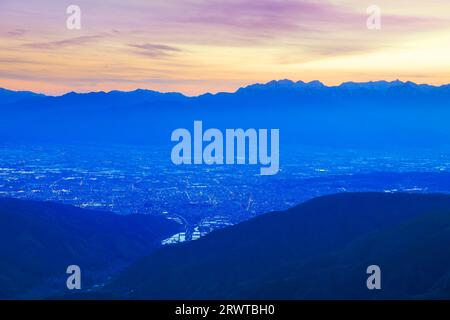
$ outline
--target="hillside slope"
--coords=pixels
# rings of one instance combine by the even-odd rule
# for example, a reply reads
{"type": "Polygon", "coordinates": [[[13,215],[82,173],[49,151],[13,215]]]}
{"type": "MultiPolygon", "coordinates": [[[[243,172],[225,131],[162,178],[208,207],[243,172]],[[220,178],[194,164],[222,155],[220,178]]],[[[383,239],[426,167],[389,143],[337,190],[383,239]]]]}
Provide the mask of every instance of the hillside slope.
{"type": "Polygon", "coordinates": [[[288,299],[331,298],[411,298],[436,292],[442,297],[442,288],[438,286],[439,279],[450,272],[449,242],[450,196],[436,195],[370,193],[351,193],[316,198],[287,211],[267,214],[236,226],[215,232],[200,240],[161,249],[129,268],[102,291],[122,298],[155,299],[245,299],[278,298],[288,299]],[[380,264],[384,273],[385,289],[380,292],[369,291],[366,287],[366,267],[372,264],[380,264]]]}
{"type": "Polygon", "coordinates": [[[48,296],[55,290],[55,294],[65,290],[66,267],[73,264],[81,266],[84,286],[95,283],[146,255],[159,246],[161,240],[179,231],[181,226],[173,222],[162,218],[145,215],[136,215],[122,216],[110,213],[91,211],[53,203],[7,199],[0,199],[0,298],[24,297],[29,298],[48,296]]]}

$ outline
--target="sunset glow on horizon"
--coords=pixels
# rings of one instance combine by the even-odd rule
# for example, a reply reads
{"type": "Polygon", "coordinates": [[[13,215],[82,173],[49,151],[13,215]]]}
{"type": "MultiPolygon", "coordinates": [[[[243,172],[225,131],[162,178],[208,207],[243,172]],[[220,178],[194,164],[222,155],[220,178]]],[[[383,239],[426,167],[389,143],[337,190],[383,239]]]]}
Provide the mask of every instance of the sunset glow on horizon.
{"type": "Polygon", "coordinates": [[[365,0],[261,0],[257,1],[241,0],[151,0],[109,1],[86,0],[43,0],[38,2],[1,0],[0,8],[0,87],[15,90],[27,90],[56,95],[72,91],[80,92],[145,89],[164,91],[178,91],[191,96],[207,92],[231,91],[248,84],[286,78],[306,81],[319,80],[329,85],[336,85],[346,81],[400,80],[439,85],[450,83],[450,2],[446,0],[419,1],[365,0]],[[68,30],[66,7],[77,4],[81,9],[81,30],[68,30]],[[381,8],[381,30],[369,30],[366,25],[368,17],[367,8],[374,4],[381,8]]]}

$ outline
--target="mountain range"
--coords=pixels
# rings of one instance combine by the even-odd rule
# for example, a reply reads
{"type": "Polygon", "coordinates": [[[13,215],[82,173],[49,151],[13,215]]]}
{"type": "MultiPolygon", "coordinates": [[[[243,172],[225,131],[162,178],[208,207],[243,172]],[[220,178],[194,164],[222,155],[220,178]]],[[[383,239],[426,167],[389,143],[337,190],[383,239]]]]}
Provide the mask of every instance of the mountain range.
{"type": "Polygon", "coordinates": [[[281,80],[246,86],[233,93],[206,94],[190,98],[179,93],[163,93],[147,90],[82,93],[69,93],[56,97],[26,92],[12,92],[4,89],[0,90],[0,108],[2,115],[0,122],[0,138],[4,141],[29,141],[115,143],[150,144],[168,144],[172,130],[179,128],[191,128],[194,120],[202,120],[206,126],[222,129],[229,128],[280,128],[282,144],[300,144],[354,147],[388,146],[401,147],[426,147],[447,146],[450,136],[450,130],[446,120],[450,115],[450,85],[435,86],[398,81],[379,81],[363,83],[346,82],[338,86],[326,86],[317,80],[307,83],[300,81],[281,80]]]}

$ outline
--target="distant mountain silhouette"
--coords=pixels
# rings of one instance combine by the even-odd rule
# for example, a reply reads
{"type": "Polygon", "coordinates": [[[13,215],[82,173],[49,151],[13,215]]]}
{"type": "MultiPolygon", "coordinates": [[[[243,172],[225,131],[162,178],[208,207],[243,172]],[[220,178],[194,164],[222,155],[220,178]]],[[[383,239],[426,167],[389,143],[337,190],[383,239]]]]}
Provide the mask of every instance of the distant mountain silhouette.
{"type": "Polygon", "coordinates": [[[73,264],[81,266],[83,278],[82,285],[86,288],[91,284],[96,284],[140,258],[147,255],[160,245],[161,240],[180,231],[180,226],[174,222],[163,218],[146,215],[134,215],[122,216],[110,213],[92,211],[53,203],[7,199],[0,199],[0,299],[21,298],[41,298],[57,294],[62,295],[66,290],[66,268],[73,264]]]}
{"type": "Polygon", "coordinates": [[[436,86],[398,81],[381,81],[362,83],[347,82],[337,86],[326,86],[318,81],[306,83],[301,81],[280,80],[246,86],[233,93],[206,94],[194,97],[188,97],[178,93],[162,93],[146,90],[127,92],[113,91],[82,94],[70,93],[57,97],[49,97],[7,91],[9,95],[23,98],[5,99],[5,93],[0,94],[0,108],[2,115],[0,122],[0,139],[7,141],[46,141],[69,142],[77,141],[125,143],[167,144],[172,131],[179,127],[190,128],[194,120],[203,120],[205,126],[219,128],[281,128],[281,144],[300,144],[354,147],[388,146],[425,147],[446,146],[450,140],[450,128],[446,120],[450,117],[450,85],[436,86]]]}
{"type": "Polygon", "coordinates": [[[38,94],[32,92],[26,91],[13,91],[1,88],[0,89],[0,105],[2,105],[26,100],[31,98],[35,98],[44,97],[44,95],[38,94]]]}
{"type": "Polygon", "coordinates": [[[450,298],[450,253],[448,246],[450,239],[450,196],[439,195],[369,193],[349,193],[316,198],[284,212],[269,213],[232,227],[214,232],[199,240],[160,249],[129,268],[103,289],[98,292],[98,296],[138,299],[372,299],[450,298]],[[366,267],[374,264],[380,266],[382,271],[382,291],[369,291],[366,286],[366,267]]]}

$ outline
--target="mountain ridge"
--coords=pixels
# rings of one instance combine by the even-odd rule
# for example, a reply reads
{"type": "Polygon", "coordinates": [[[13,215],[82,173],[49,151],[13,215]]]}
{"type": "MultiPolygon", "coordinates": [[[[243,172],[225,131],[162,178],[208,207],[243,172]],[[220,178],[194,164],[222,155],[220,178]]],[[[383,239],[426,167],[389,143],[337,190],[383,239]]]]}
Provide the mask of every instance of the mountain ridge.
{"type": "Polygon", "coordinates": [[[89,283],[98,283],[106,278],[159,247],[160,241],[182,230],[178,224],[165,218],[139,214],[123,216],[108,212],[88,210],[58,203],[7,198],[0,198],[0,298],[32,298],[47,297],[51,292],[62,293],[66,291],[65,283],[66,269],[69,265],[79,265],[84,275],[84,285],[89,287],[89,283]]]}
{"type": "Polygon", "coordinates": [[[0,87],[0,99],[4,93],[15,94],[24,94],[57,98],[66,96],[77,95],[87,95],[122,94],[150,94],[173,95],[177,95],[186,98],[198,98],[204,96],[211,96],[223,94],[234,94],[240,91],[253,88],[266,89],[281,88],[304,89],[331,89],[346,88],[359,89],[363,88],[368,89],[382,89],[403,86],[429,88],[449,88],[450,84],[435,85],[424,83],[416,83],[412,81],[407,81],[395,80],[391,81],[383,80],[376,80],[363,82],[345,81],[338,85],[327,85],[319,80],[314,80],[307,82],[301,80],[295,81],[288,79],[281,79],[279,80],[272,80],[265,83],[254,83],[240,87],[233,91],[220,91],[215,93],[207,92],[191,96],[183,93],[174,91],[164,92],[151,89],[138,88],[130,91],[118,90],[102,91],[78,92],[72,91],[58,95],[50,95],[42,93],[36,93],[32,91],[18,91],[0,87]]]}
{"type": "Polygon", "coordinates": [[[109,284],[99,293],[130,299],[325,299],[357,298],[362,299],[397,298],[412,298],[422,295],[450,295],[443,290],[434,290],[447,284],[438,281],[450,271],[450,253],[444,249],[450,236],[450,195],[437,194],[377,193],[343,193],[313,199],[286,211],[269,213],[231,227],[216,231],[199,240],[160,249],[127,269],[109,284]],[[386,278],[385,291],[369,291],[365,286],[367,277],[366,266],[380,263],[383,271],[382,279],[386,278]],[[419,282],[404,285],[407,279],[413,279],[414,271],[421,276],[425,269],[431,272],[419,282]],[[409,262],[418,268],[403,273],[409,262]],[[445,261],[444,266],[435,261],[445,261]],[[392,250],[386,245],[392,242],[392,250]],[[414,253],[420,253],[415,260],[414,253]]]}
{"type": "Polygon", "coordinates": [[[164,93],[142,90],[123,92],[118,91],[80,94],[72,93],[57,97],[37,96],[25,96],[23,100],[10,101],[0,98],[0,109],[3,116],[0,120],[0,139],[6,141],[75,143],[88,141],[97,143],[170,145],[171,132],[177,128],[190,128],[195,120],[202,120],[209,127],[221,129],[236,128],[277,128],[282,132],[281,143],[288,144],[304,143],[315,146],[321,145],[350,147],[394,145],[398,147],[431,147],[447,145],[450,140],[450,129],[446,120],[450,115],[450,85],[437,87],[397,81],[357,84],[349,82],[336,87],[327,87],[317,81],[307,83],[283,80],[245,86],[233,93],[206,94],[190,98],[179,93],[164,93]]]}

